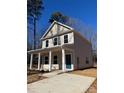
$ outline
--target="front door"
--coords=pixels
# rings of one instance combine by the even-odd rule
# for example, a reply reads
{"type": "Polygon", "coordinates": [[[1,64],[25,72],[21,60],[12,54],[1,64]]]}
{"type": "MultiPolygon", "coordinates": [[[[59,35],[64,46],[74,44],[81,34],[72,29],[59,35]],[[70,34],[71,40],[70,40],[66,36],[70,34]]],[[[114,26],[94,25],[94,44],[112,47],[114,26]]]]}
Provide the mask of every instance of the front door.
{"type": "Polygon", "coordinates": [[[71,54],[66,54],[65,58],[66,58],[65,62],[66,60],[66,67],[67,69],[71,69],[71,54]]]}

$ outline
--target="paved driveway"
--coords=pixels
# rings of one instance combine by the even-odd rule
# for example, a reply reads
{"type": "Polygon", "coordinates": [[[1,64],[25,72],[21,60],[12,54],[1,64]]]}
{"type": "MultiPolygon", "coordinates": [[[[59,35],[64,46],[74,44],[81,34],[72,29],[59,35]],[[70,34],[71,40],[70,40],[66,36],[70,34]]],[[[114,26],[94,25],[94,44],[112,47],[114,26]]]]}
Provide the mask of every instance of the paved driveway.
{"type": "Polygon", "coordinates": [[[88,89],[95,79],[94,77],[89,77],[77,75],[65,73],[59,75],[57,75],[53,77],[42,80],[29,84],[28,84],[27,88],[28,86],[28,93],[83,93],[88,89]]]}

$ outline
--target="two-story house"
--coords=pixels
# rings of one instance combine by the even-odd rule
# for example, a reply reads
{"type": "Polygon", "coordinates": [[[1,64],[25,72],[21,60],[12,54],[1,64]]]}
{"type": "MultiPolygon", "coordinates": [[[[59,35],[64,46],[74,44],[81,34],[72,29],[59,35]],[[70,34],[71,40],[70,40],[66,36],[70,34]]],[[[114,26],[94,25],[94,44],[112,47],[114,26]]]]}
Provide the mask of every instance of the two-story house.
{"type": "Polygon", "coordinates": [[[80,33],[75,31],[76,30],[66,25],[56,21],[54,21],[47,30],[40,40],[41,40],[42,46],[40,49],[32,50],[31,50],[27,52],[31,55],[30,62],[30,69],[32,69],[33,59],[33,55],[37,55],[38,56],[37,63],[37,70],[47,70],[49,71],[57,69],[64,71],[68,71],[77,69],[81,69],[93,66],[92,58],[91,58],[92,56],[91,51],[92,53],[91,43],[83,37],[80,33]]]}

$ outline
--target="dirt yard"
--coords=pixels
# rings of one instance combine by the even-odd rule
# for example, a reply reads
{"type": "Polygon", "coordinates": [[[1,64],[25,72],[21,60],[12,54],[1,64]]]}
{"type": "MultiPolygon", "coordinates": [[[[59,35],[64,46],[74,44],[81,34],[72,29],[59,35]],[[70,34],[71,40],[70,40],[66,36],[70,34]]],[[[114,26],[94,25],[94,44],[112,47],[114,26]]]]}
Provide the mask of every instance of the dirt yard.
{"type": "Polygon", "coordinates": [[[28,84],[31,83],[35,82],[39,80],[45,79],[47,77],[39,76],[39,74],[34,74],[32,75],[27,76],[27,82],[28,84]]]}
{"type": "MultiPolygon", "coordinates": [[[[97,69],[95,68],[90,68],[88,69],[78,70],[70,72],[68,73],[73,74],[74,74],[86,76],[93,77],[97,77],[97,69]]],[[[28,84],[34,82],[38,81],[39,80],[45,79],[47,77],[44,77],[38,74],[42,74],[42,72],[34,71],[28,71],[27,76],[27,82],[28,84]]],[[[93,83],[85,93],[97,93],[97,81],[96,79],[93,83]]]]}
{"type": "Polygon", "coordinates": [[[97,93],[97,80],[94,81],[94,82],[90,87],[85,93],[97,93]]]}
{"type": "Polygon", "coordinates": [[[88,69],[78,70],[70,72],[72,74],[83,75],[83,76],[96,77],[97,75],[97,69],[95,68],[90,68],[88,69]]]}
{"type": "MultiPolygon", "coordinates": [[[[82,70],[77,70],[69,73],[74,74],[80,75],[92,77],[97,77],[97,69],[95,68],[91,68],[82,70]]],[[[97,93],[97,78],[93,83],[85,93],[97,93]]]]}
{"type": "Polygon", "coordinates": [[[40,76],[42,75],[39,75],[43,73],[39,71],[32,71],[34,70],[30,71],[28,69],[27,74],[27,84],[38,81],[39,80],[45,79],[47,77],[40,76]]]}

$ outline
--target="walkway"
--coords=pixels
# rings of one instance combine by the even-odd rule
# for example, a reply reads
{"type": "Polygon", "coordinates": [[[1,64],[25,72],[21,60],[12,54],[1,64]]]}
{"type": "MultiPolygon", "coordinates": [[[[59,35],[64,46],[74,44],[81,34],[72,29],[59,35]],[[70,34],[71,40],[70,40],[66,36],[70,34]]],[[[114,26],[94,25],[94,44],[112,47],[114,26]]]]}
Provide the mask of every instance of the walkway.
{"type": "Polygon", "coordinates": [[[53,76],[53,77],[42,80],[29,84],[28,85],[28,93],[86,93],[84,92],[88,89],[95,79],[94,77],[90,77],[77,75],[73,74],[65,73],[62,74],[53,76]]]}

